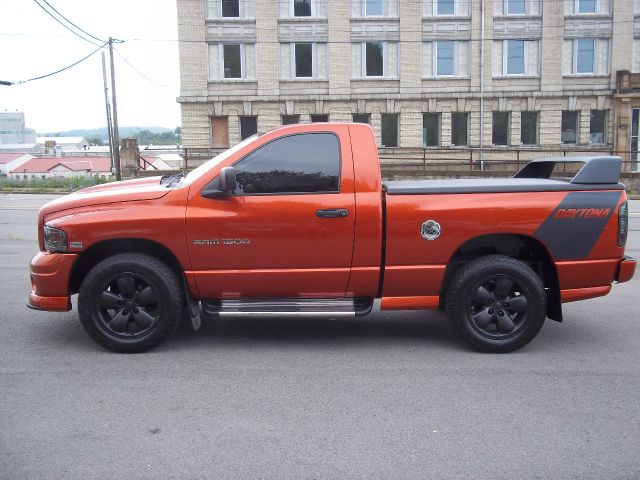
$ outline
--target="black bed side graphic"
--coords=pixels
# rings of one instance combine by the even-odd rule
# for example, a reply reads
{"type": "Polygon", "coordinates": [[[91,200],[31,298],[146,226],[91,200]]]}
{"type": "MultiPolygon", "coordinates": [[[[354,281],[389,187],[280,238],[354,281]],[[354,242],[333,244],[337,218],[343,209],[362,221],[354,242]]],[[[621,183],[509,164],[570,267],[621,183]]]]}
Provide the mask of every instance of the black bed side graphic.
{"type": "Polygon", "coordinates": [[[533,235],[545,243],[555,258],[560,260],[585,258],[589,255],[602,233],[609,220],[614,213],[622,192],[618,191],[607,191],[603,192],[569,192],[552,213],[540,226],[533,235]]]}

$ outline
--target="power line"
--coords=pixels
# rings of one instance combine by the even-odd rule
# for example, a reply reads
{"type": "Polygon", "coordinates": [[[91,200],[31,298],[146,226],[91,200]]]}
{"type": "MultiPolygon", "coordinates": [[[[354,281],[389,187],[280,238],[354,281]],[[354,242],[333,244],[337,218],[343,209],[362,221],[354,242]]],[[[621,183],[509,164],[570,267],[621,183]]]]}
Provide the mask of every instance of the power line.
{"type": "Polygon", "coordinates": [[[164,88],[172,88],[171,86],[162,84],[148,77],[144,74],[141,72],[124,57],[118,50],[114,48],[115,53],[134,71],[139,75],[148,81],[154,84],[164,88]]]}
{"type": "Polygon", "coordinates": [[[16,82],[12,82],[16,85],[18,85],[33,81],[50,77],[57,74],[65,71],[73,67],[86,60],[105,47],[108,44],[104,43],[106,44],[100,46],[95,50],[86,56],[75,62],[69,65],[54,72],[29,79],[16,82]]]}
{"type": "Polygon", "coordinates": [[[85,30],[81,28],[67,18],[56,9],[46,0],[41,0],[63,19],[68,23],[73,26],[78,30],[82,32],[86,35],[101,43],[105,43],[105,40],[99,38],[89,33],[85,30]]]}
{"type": "Polygon", "coordinates": [[[79,38],[83,40],[96,46],[99,46],[99,44],[81,35],[76,31],[71,28],[63,22],[42,5],[38,0],[33,0],[40,8],[58,23],[73,34],[79,38]]]}

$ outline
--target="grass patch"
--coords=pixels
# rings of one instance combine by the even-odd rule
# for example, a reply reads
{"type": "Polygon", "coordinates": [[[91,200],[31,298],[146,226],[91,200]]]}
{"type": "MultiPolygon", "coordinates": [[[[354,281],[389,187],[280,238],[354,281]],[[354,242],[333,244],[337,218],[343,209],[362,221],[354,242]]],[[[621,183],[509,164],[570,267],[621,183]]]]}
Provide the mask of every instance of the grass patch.
{"type": "Polygon", "coordinates": [[[93,177],[74,177],[64,178],[60,177],[56,178],[18,180],[3,175],[0,179],[0,190],[18,190],[22,189],[35,193],[53,190],[64,192],[70,192],[96,185],[116,181],[112,178],[103,176],[93,177]]]}

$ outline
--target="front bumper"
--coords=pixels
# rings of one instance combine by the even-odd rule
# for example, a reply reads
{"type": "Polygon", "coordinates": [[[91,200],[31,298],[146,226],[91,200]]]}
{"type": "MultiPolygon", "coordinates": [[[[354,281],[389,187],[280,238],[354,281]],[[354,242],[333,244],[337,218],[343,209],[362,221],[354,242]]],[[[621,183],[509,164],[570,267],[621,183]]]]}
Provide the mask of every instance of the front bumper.
{"type": "Polygon", "coordinates": [[[621,261],[618,268],[616,275],[616,282],[621,283],[629,281],[634,275],[636,268],[637,261],[633,258],[629,257],[624,257],[621,261]]]}
{"type": "Polygon", "coordinates": [[[74,254],[54,254],[46,252],[38,252],[30,262],[32,290],[28,298],[27,306],[32,309],[50,311],[68,311],[72,308],[69,292],[69,281],[72,267],[78,255],[74,254]]]}

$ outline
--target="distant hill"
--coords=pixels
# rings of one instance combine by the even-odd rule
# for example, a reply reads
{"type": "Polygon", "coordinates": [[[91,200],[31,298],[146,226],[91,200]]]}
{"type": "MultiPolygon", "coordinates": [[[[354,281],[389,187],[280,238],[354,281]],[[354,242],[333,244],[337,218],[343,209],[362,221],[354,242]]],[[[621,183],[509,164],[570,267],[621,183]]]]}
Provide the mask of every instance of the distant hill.
{"type": "MultiPolygon", "coordinates": [[[[154,126],[150,127],[119,127],[119,138],[137,138],[141,144],[176,144],[179,140],[174,134],[175,128],[170,128],[154,126]]],[[[99,139],[104,143],[108,143],[108,133],[106,127],[92,129],[78,129],[59,132],[52,132],[44,133],[38,132],[38,136],[49,136],[51,137],[60,136],[83,137],[91,142],[94,139],[99,139]]]]}
{"type": "MultiPolygon", "coordinates": [[[[38,132],[38,136],[70,136],[95,137],[102,138],[106,140],[108,135],[106,126],[101,128],[91,129],[77,129],[65,131],[44,133],[38,132]]],[[[156,133],[172,132],[176,128],[170,128],[153,126],[151,127],[118,127],[120,137],[124,137],[135,136],[135,134],[143,130],[147,130],[156,133]]]]}

